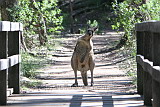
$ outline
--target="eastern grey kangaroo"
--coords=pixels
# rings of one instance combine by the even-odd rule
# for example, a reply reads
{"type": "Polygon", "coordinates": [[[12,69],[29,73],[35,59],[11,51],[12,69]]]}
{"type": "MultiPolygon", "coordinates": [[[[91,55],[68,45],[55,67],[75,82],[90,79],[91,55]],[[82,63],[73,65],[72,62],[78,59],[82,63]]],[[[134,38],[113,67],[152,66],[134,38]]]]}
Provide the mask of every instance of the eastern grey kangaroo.
{"type": "Polygon", "coordinates": [[[97,27],[93,28],[89,28],[84,36],[80,37],[77,41],[73,54],[71,60],[71,66],[74,71],[75,77],[75,83],[71,86],[76,87],[78,86],[77,75],[77,71],[80,71],[81,73],[82,79],[85,86],[89,85],[88,84],[87,77],[87,71],[90,70],[91,72],[91,85],[92,87],[94,83],[93,82],[93,72],[95,65],[94,58],[93,45],[92,38],[93,34],[97,28],[97,27]]]}

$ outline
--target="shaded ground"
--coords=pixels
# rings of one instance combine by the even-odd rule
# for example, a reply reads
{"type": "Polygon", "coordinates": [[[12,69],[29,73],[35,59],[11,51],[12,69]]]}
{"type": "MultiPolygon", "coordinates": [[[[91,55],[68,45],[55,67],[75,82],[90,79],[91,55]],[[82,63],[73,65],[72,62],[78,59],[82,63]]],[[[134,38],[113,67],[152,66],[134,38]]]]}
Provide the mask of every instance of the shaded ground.
{"type": "MultiPolygon", "coordinates": [[[[123,71],[119,70],[116,64],[124,60],[125,60],[123,56],[118,54],[118,49],[111,52],[100,54],[96,54],[95,57],[96,66],[94,72],[94,87],[88,86],[83,86],[82,80],[79,71],[78,76],[79,87],[70,87],[74,82],[74,74],[72,68],[71,70],[70,61],[71,57],[78,35],[69,35],[66,37],[64,37],[62,42],[60,43],[64,46],[59,48],[58,49],[51,58],[54,62],[53,66],[52,66],[39,70],[40,75],[36,77],[44,83],[36,88],[25,91],[25,94],[19,95],[13,95],[13,97],[9,97],[9,106],[15,105],[16,106],[44,106],[44,105],[49,107],[52,106],[59,106],[80,107],[80,106],[89,107],[133,107],[131,106],[138,107],[142,107],[143,103],[140,96],[136,94],[136,90],[135,85],[132,84],[132,79],[126,75],[123,71]]],[[[105,35],[96,35],[93,37],[94,47],[94,52],[98,51],[104,48],[109,48],[115,45],[120,38],[120,35],[114,32],[109,32],[105,35]]],[[[90,72],[88,72],[89,80],[88,79],[90,85],[90,72]]]]}

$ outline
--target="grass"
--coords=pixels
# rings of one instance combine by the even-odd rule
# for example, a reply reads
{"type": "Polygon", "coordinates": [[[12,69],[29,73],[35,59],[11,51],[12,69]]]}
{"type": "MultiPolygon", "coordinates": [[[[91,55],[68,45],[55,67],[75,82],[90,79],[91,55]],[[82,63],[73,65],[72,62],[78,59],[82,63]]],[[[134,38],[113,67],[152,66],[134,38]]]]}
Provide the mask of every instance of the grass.
{"type": "Polygon", "coordinates": [[[55,50],[61,46],[60,42],[58,42],[62,40],[61,38],[57,38],[57,40],[55,37],[54,42],[50,43],[51,44],[46,46],[33,48],[31,53],[23,52],[21,54],[21,60],[22,58],[21,67],[21,76],[30,79],[30,81],[22,81],[21,86],[21,87],[25,89],[25,88],[29,88],[36,87],[36,86],[41,84],[41,82],[37,81],[36,78],[39,74],[37,71],[41,70],[42,68],[47,67],[53,64],[54,62],[51,57],[52,57],[52,55],[55,51],[55,50]]]}
{"type": "Polygon", "coordinates": [[[136,67],[137,69],[136,60],[135,54],[136,56],[136,54],[133,47],[130,47],[126,46],[128,47],[124,47],[121,49],[121,53],[120,54],[124,55],[122,56],[128,59],[120,63],[119,64],[119,68],[124,71],[127,75],[131,77],[133,81],[132,80],[132,84],[136,85],[137,81],[137,72],[136,67]]]}
{"type": "Polygon", "coordinates": [[[30,81],[21,81],[21,89],[24,90],[28,90],[28,88],[36,88],[37,86],[41,86],[43,84],[40,80],[30,79],[28,80],[30,81]]]}

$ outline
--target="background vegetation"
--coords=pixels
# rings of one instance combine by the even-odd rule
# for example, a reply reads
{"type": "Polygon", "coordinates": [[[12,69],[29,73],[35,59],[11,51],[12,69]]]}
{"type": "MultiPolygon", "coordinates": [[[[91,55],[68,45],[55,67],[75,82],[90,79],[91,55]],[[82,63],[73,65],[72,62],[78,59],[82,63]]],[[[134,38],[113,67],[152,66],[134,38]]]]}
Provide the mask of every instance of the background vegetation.
{"type": "Polygon", "coordinates": [[[136,63],[135,59],[136,53],[136,39],[134,30],[135,24],[141,22],[149,20],[155,20],[160,21],[160,1],[158,0],[148,0],[147,2],[142,0],[124,0],[123,2],[119,3],[115,0],[116,1],[112,2],[112,6],[113,12],[115,16],[111,19],[112,21],[112,28],[118,30],[116,31],[123,30],[125,33],[120,42],[122,45],[123,43],[124,51],[123,50],[122,54],[127,54],[129,59],[121,64],[120,63],[120,68],[125,69],[129,75],[134,76],[132,77],[136,78],[136,63]]]}

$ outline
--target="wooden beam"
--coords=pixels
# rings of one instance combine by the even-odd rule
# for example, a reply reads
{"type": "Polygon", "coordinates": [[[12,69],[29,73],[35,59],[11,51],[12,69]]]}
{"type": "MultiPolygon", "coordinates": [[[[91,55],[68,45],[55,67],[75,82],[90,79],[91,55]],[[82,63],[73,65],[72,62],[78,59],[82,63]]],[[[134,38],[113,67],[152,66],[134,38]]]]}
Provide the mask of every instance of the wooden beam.
{"type": "Polygon", "coordinates": [[[0,59],[0,71],[3,70],[8,69],[9,65],[9,59],[0,59]]]}
{"type": "Polygon", "coordinates": [[[0,21],[0,31],[10,31],[10,22],[8,21],[0,21]]]}
{"type": "MultiPolygon", "coordinates": [[[[11,66],[8,70],[8,86],[9,88],[13,88],[14,90],[14,94],[19,94],[20,92],[20,64],[17,62],[19,62],[19,56],[18,56],[20,53],[20,33],[21,35],[20,31],[11,31],[13,32],[9,32],[8,35],[8,55],[10,58],[11,63],[10,61],[11,66]],[[16,65],[13,64],[17,63],[16,65]],[[15,66],[12,66],[13,65],[15,66]]],[[[11,30],[17,30],[17,28],[13,29],[11,30]]],[[[17,25],[19,24],[15,23],[13,24],[17,25]]]]}
{"type": "Polygon", "coordinates": [[[150,21],[146,21],[141,23],[137,23],[135,26],[135,30],[138,31],[143,31],[141,32],[146,31],[147,31],[155,33],[160,33],[160,29],[159,31],[160,25],[160,21],[152,20],[150,21]]]}
{"type": "Polygon", "coordinates": [[[11,30],[9,31],[20,31],[20,24],[17,22],[11,22],[11,30]]]}
{"type": "MultiPolygon", "coordinates": [[[[7,87],[7,69],[3,69],[5,70],[1,70],[0,73],[0,105],[6,105],[7,101],[7,91],[6,93],[7,87]]],[[[7,35],[8,33],[6,31],[2,32],[0,30],[0,44],[1,48],[0,53],[0,59],[7,59],[7,54],[8,46],[7,37],[8,39],[7,35]]],[[[1,30],[8,30],[2,26],[1,26],[1,30]]],[[[2,25],[2,23],[0,24],[2,25]]]]}
{"type": "Polygon", "coordinates": [[[20,55],[13,55],[9,57],[8,56],[9,62],[9,67],[13,66],[21,62],[20,55]]]}

